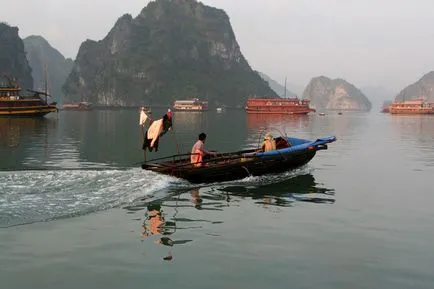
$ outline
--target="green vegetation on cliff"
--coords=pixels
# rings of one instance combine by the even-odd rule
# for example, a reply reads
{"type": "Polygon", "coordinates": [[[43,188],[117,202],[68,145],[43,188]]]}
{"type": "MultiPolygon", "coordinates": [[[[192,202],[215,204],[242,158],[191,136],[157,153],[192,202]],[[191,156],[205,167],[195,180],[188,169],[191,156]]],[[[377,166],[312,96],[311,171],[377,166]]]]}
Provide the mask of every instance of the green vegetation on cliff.
{"type": "Polygon", "coordinates": [[[47,79],[49,92],[58,102],[63,98],[62,87],[65,81],[72,69],[73,65],[73,61],[70,59],[66,59],[59,51],[54,48],[41,36],[29,36],[23,40],[24,43],[28,61],[32,69],[32,74],[34,82],[34,89],[39,90],[43,89],[44,78],[44,69],[47,68],[47,79]]]}
{"type": "Polygon", "coordinates": [[[80,47],[74,67],[63,88],[67,98],[71,100],[85,100],[104,105],[139,105],[144,103],[159,104],[168,104],[177,99],[200,97],[207,98],[213,103],[232,105],[242,105],[246,98],[253,95],[276,97],[276,93],[270,89],[269,85],[255,72],[251,68],[241,52],[225,11],[203,5],[194,0],[157,0],[149,3],[136,18],[126,15],[122,16],[104,39],[99,41],[86,40],[80,47]]]}
{"type": "Polygon", "coordinates": [[[4,74],[16,80],[24,90],[33,88],[33,81],[31,73],[31,69],[28,63],[25,52],[23,41],[19,36],[17,27],[12,27],[4,23],[0,23],[0,74],[4,74]]]}

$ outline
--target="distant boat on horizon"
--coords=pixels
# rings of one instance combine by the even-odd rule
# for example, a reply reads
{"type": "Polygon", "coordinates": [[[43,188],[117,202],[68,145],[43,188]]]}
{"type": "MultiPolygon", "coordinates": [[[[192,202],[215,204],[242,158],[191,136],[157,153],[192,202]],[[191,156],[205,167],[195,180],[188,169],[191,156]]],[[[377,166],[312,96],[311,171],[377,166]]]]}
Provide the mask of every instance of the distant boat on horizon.
{"type": "Polygon", "coordinates": [[[247,113],[262,114],[291,114],[289,115],[297,114],[304,115],[306,114],[317,111],[309,106],[310,102],[309,100],[301,100],[297,98],[248,98],[246,108],[247,113]]]}
{"type": "Polygon", "coordinates": [[[194,99],[186,100],[176,100],[173,104],[173,111],[178,111],[176,112],[185,111],[193,111],[200,112],[207,111],[208,109],[208,101],[204,100],[201,100],[197,98],[192,98],[194,99]]]}
{"type": "Polygon", "coordinates": [[[427,103],[423,97],[419,97],[419,98],[411,100],[400,102],[394,101],[389,107],[389,113],[392,114],[434,114],[434,103],[427,103]]]}

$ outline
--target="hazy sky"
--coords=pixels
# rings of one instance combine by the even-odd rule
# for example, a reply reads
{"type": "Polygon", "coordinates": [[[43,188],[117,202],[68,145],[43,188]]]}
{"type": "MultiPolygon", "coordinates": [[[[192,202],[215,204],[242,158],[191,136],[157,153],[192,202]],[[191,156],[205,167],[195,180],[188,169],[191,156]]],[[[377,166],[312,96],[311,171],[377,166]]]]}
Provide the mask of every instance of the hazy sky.
{"type": "MultiPolygon", "coordinates": [[[[288,81],[304,87],[312,77],[320,75],[344,78],[359,87],[380,85],[390,89],[394,92],[415,81],[434,67],[434,0],[203,0],[205,4],[224,9],[230,17],[233,28],[244,55],[254,69],[264,72],[281,83],[287,75],[288,81]]],[[[0,20],[20,28],[20,37],[25,37],[32,34],[42,35],[65,56],[74,58],[82,41],[86,39],[98,40],[104,37],[123,13],[130,13],[135,17],[149,1],[141,0],[12,0],[0,0],[0,20]]]]}

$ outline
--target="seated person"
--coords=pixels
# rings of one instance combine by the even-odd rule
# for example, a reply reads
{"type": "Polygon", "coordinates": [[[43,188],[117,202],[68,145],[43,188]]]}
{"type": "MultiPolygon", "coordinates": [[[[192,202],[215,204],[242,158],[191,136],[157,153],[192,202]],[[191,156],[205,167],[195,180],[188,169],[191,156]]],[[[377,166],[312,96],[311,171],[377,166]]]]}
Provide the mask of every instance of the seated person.
{"type": "Polygon", "coordinates": [[[277,137],[276,139],[275,137],[276,147],[277,150],[287,148],[292,146],[288,139],[286,138],[281,137],[277,137]]]}
{"type": "Polygon", "coordinates": [[[264,140],[261,147],[262,147],[262,151],[265,152],[276,150],[276,142],[270,133],[267,133],[264,138],[264,140]]]}
{"type": "Polygon", "coordinates": [[[198,137],[198,141],[196,142],[192,148],[191,153],[191,164],[196,167],[200,167],[204,166],[203,160],[206,155],[210,155],[214,156],[218,155],[214,152],[212,152],[205,150],[204,146],[205,138],[206,140],[206,135],[205,133],[201,133],[198,137]]]}

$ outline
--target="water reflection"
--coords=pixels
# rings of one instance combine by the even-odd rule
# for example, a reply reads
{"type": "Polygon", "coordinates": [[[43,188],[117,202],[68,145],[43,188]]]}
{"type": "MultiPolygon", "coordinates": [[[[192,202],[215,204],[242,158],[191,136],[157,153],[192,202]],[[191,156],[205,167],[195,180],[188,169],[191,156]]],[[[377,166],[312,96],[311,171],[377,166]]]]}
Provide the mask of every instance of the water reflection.
{"type": "Polygon", "coordinates": [[[343,115],[335,114],[329,114],[322,116],[317,114],[312,117],[312,123],[310,126],[310,135],[314,137],[313,133],[314,134],[327,135],[331,133],[337,136],[338,139],[347,139],[349,140],[354,137],[358,137],[363,134],[365,130],[369,127],[369,123],[367,121],[367,113],[361,112],[347,112],[343,115]]]}
{"type": "Polygon", "coordinates": [[[332,204],[335,202],[334,195],[335,193],[333,189],[329,189],[316,182],[312,174],[303,174],[284,181],[257,187],[233,186],[228,186],[218,189],[229,194],[233,197],[237,197],[244,198],[248,197],[256,201],[257,204],[281,206],[291,206],[295,202],[308,202],[317,203],[332,204]]]}
{"type": "Polygon", "coordinates": [[[231,222],[237,217],[232,214],[238,214],[237,208],[243,203],[248,203],[261,209],[279,208],[283,210],[287,208],[294,207],[297,202],[306,202],[316,204],[333,204],[335,201],[334,197],[335,193],[333,189],[326,188],[323,184],[317,183],[312,174],[304,174],[273,184],[254,186],[240,186],[231,185],[187,189],[180,191],[171,192],[170,196],[159,200],[147,199],[125,208],[129,213],[136,214],[144,213],[144,217],[138,219],[141,223],[141,239],[145,244],[145,249],[155,251],[155,245],[162,246],[167,249],[160,258],[166,261],[172,261],[175,255],[173,250],[187,244],[191,244],[194,239],[207,236],[214,237],[219,237],[219,227],[222,223],[231,222]]]}
{"type": "Polygon", "coordinates": [[[191,190],[191,200],[194,205],[194,206],[196,209],[200,209],[202,208],[201,205],[203,201],[200,195],[200,193],[199,188],[195,188],[191,190]]]}
{"type": "MultiPolygon", "coordinates": [[[[143,221],[141,235],[142,241],[150,237],[156,237],[153,242],[158,245],[169,247],[167,254],[163,258],[163,260],[168,261],[173,261],[173,256],[170,248],[175,245],[180,245],[188,243],[193,240],[173,240],[172,236],[177,230],[176,216],[176,212],[173,214],[172,219],[166,217],[167,213],[162,210],[162,203],[159,201],[155,202],[151,202],[146,205],[146,210],[143,221]]],[[[134,210],[134,208],[129,208],[130,210],[134,210]]]]}
{"type": "Polygon", "coordinates": [[[173,114],[174,122],[174,126],[177,130],[178,131],[194,131],[196,134],[199,130],[200,131],[204,130],[207,124],[207,112],[174,112],[173,114]]]}
{"type": "Polygon", "coordinates": [[[0,157],[2,160],[0,163],[0,169],[17,169],[27,156],[32,155],[38,156],[39,158],[48,156],[51,152],[51,145],[52,135],[49,133],[57,128],[57,119],[47,118],[0,118],[0,157]]]}
{"type": "Polygon", "coordinates": [[[287,131],[295,131],[303,129],[309,125],[310,116],[306,115],[285,115],[273,114],[269,115],[255,114],[246,114],[247,120],[247,126],[248,130],[252,131],[256,131],[267,130],[271,128],[281,128],[287,131]]]}
{"type": "Polygon", "coordinates": [[[399,132],[403,136],[409,135],[416,136],[414,135],[425,137],[429,137],[434,138],[434,116],[430,115],[394,115],[389,119],[394,129],[399,132]]]}
{"type": "Polygon", "coordinates": [[[396,115],[390,117],[390,122],[398,144],[408,151],[409,147],[415,151],[411,154],[412,158],[418,162],[423,163],[425,166],[432,167],[434,162],[434,151],[432,150],[432,146],[434,139],[434,116],[430,115],[396,115]]]}
{"type": "Polygon", "coordinates": [[[55,128],[57,124],[56,119],[38,118],[0,118],[0,145],[11,148],[15,148],[22,144],[21,139],[26,136],[31,135],[36,136],[41,135],[45,135],[45,132],[49,129],[55,128]]]}

